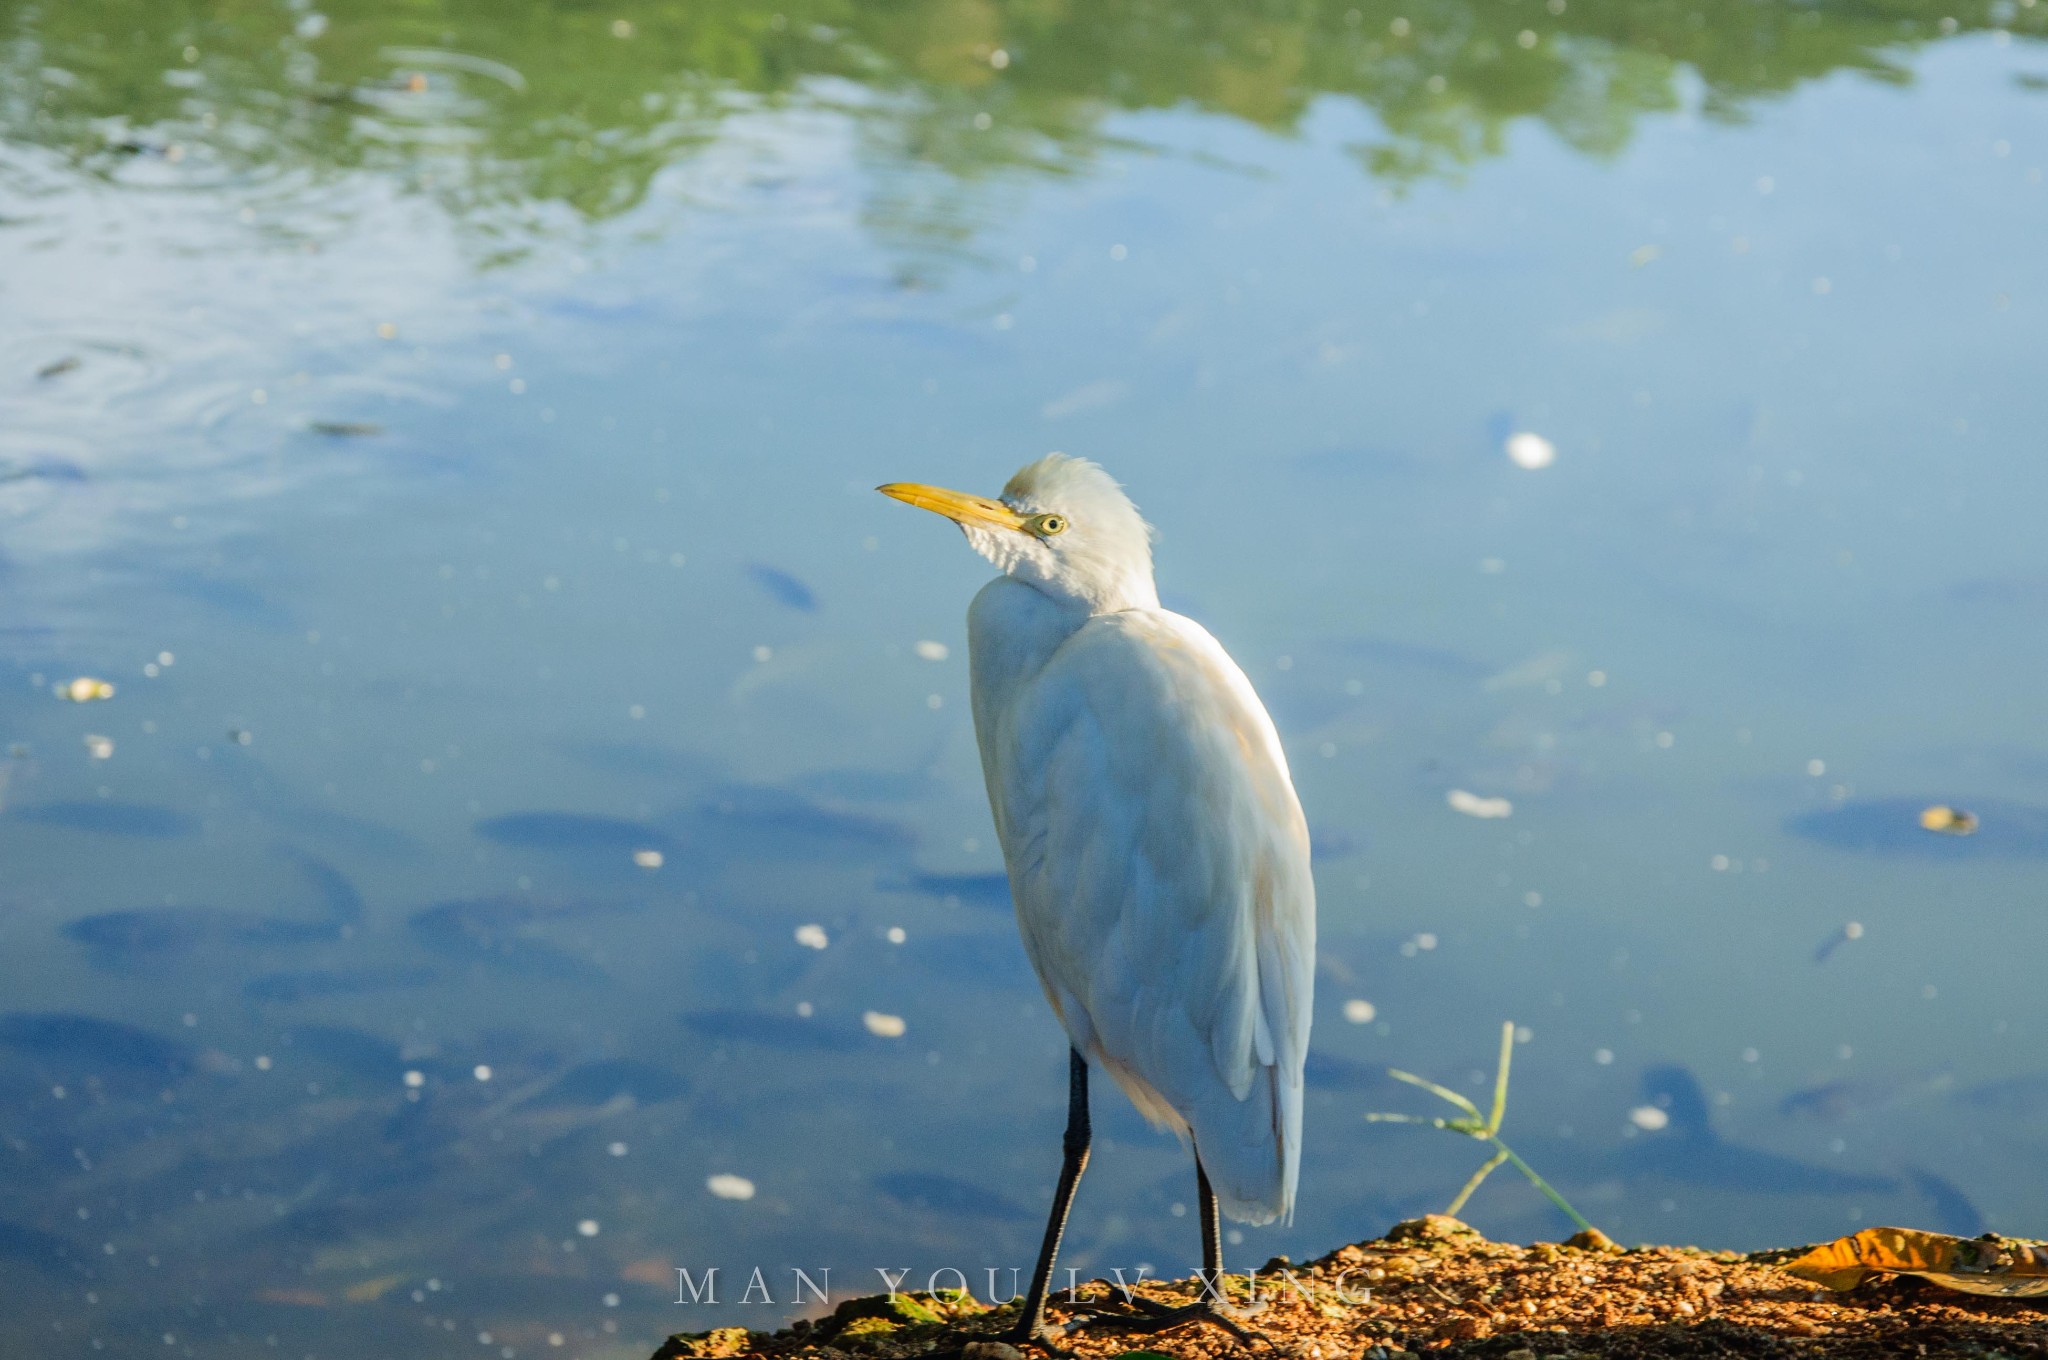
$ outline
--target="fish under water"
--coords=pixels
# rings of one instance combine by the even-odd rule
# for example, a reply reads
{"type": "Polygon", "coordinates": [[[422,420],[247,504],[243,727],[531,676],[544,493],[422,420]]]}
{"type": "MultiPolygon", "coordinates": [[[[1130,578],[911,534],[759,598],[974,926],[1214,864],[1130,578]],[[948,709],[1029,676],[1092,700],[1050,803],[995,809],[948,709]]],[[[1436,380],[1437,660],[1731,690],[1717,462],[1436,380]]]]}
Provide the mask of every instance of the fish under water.
{"type": "Polygon", "coordinates": [[[1932,797],[1858,800],[1792,817],[1784,824],[1787,832],[1841,850],[1945,861],[1982,859],[2048,857],[2048,809],[1998,799],[1954,800],[1932,797]],[[1930,831],[1922,823],[1923,812],[1936,806],[1964,806],[1977,816],[1978,826],[1973,834],[1961,835],[1930,831]]]}
{"type": "Polygon", "coordinates": [[[45,1270],[57,1270],[92,1259],[93,1254],[67,1239],[45,1231],[10,1221],[0,1220],[0,1260],[12,1260],[45,1270]]]}
{"type": "Polygon", "coordinates": [[[648,849],[673,852],[672,838],[644,823],[603,815],[556,811],[538,811],[490,817],[475,824],[474,833],[497,844],[558,853],[602,853],[616,855],[625,863],[634,851],[648,849]]]}
{"type": "Polygon", "coordinates": [[[1029,1211],[1000,1194],[970,1182],[941,1174],[917,1172],[895,1172],[875,1176],[872,1183],[883,1195],[904,1207],[931,1211],[951,1218],[975,1218],[1001,1220],[1015,1220],[1029,1217],[1029,1211]]]}
{"type": "Polygon", "coordinates": [[[308,1024],[288,1027],[279,1034],[280,1053],[313,1060],[347,1073],[375,1080],[397,1082],[408,1067],[399,1043],[368,1031],[340,1025],[308,1024]]]}
{"type": "Polygon", "coordinates": [[[900,947],[907,961],[938,976],[951,979],[972,979],[983,985],[1002,984],[1027,987],[1033,979],[1028,960],[1015,931],[1005,928],[981,933],[953,933],[919,932],[900,947]]]}
{"type": "Polygon", "coordinates": [[[152,577],[159,586],[255,628],[274,633],[296,632],[301,628],[298,616],[288,607],[256,587],[242,582],[197,571],[159,572],[152,577]]]}
{"type": "Polygon", "coordinates": [[[1363,1091],[1388,1091],[1400,1084],[1390,1077],[1384,1067],[1312,1048],[1305,1057],[1304,1082],[1309,1089],[1363,1091]]]}
{"type": "Polygon", "coordinates": [[[116,910],[77,918],[60,928],[66,938],[85,946],[93,964],[110,967],[145,957],[181,954],[216,945],[285,946],[325,942],[342,939],[349,926],[335,921],[300,921],[229,910],[195,906],[116,910]]]}
{"type": "Polygon", "coordinates": [[[619,1059],[607,1059],[582,1063],[563,1072],[538,1093],[522,1103],[538,1108],[570,1106],[603,1106],[622,1097],[629,1097],[636,1105],[650,1105],[681,1099],[689,1091],[689,1084],[682,1076],[666,1069],[638,1061],[619,1059]]]}
{"type": "Polygon", "coordinates": [[[1999,1079],[1974,1085],[1959,1092],[1956,1098],[1959,1103],[1976,1110],[1995,1115],[2032,1117],[2048,1110],[2048,1073],[2036,1073],[2017,1077],[1999,1079]]]}
{"type": "Polygon", "coordinates": [[[281,847],[281,853],[289,859],[312,887],[328,919],[339,923],[356,924],[361,922],[365,913],[365,902],[361,893],[347,876],[327,862],[311,854],[292,847],[281,847]]]}
{"type": "Polygon", "coordinates": [[[1934,1212],[1934,1227],[1936,1231],[1960,1237],[1976,1237],[1987,1231],[1987,1224],[1975,1205],[1961,1189],[1945,1178],[1923,1168],[1908,1166],[1904,1172],[1906,1180],[1914,1191],[1929,1202],[1934,1212]]]}
{"type": "Polygon", "coordinates": [[[1724,1141],[1712,1126],[1710,1105],[1692,1071],[1674,1064],[1649,1068],[1643,1075],[1643,1093],[1669,1116],[1666,1129],[1643,1134],[1606,1160],[1610,1168],[1626,1175],[1651,1175],[1678,1183],[1714,1189],[1781,1195],[1820,1195],[1896,1191],[1902,1187],[1898,1178],[1840,1171],[1724,1141]]]}
{"type": "Polygon", "coordinates": [[[0,484],[31,481],[60,482],[86,482],[89,474],[80,466],[60,459],[37,459],[29,462],[0,461],[0,484]]]}
{"type": "Polygon", "coordinates": [[[63,1070],[124,1073],[157,1077],[181,1077],[195,1070],[196,1052],[187,1044],[126,1023],[71,1012],[11,1012],[0,1016],[0,1044],[63,1070]]]}
{"type": "Polygon", "coordinates": [[[1641,1129],[1619,1147],[1598,1150],[1575,1140],[1516,1136],[1517,1150],[1554,1182],[1583,1185],[1619,1179],[1625,1183],[1643,1180],[1717,1191],[1780,1196],[1820,1196],[1896,1192],[1904,1188],[1900,1178],[1840,1171],[1729,1142],[1713,1128],[1709,1103],[1695,1076],[1683,1066],[1668,1065],[1649,1068],[1641,1079],[1644,1096],[1667,1116],[1668,1124],[1659,1130],[1641,1129]]]}
{"type": "Polygon", "coordinates": [[[606,973],[594,963],[529,932],[533,927],[586,913],[574,907],[546,904],[515,898],[463,899],[438,903],[410,914],[407,928],[423,945],[449,957],[499,969],[517,976],[556,981],[596,981],[606,973]]]}
{"type": "Polygon", "coordinates": [[[1943,1070],[1917,1076],[1867,1081],[1832,1081],[1788,1093],[1777,1105],[1781,1117],[1827,1122],[1846,1120],[1946,1092],[1954,1086],[1953,1076],[1943,1070]]]}
{"type": "Polygon", "coordinates": [[[779,603],[801,612],[815,612],[819,606],[816,595],[802,580],[783,570],[762,563],[753,563],[746,566],[746,573],[753,582],[779,603]]]}
{"type": "Polygon", "coordinates": [[[916,833],[901,822],[857,812],[836,810],[792,791],[762,786],[727,786],[699,804],[688,817],[705,842],[736,858],[855,860],[902,855],[916,846],[916,833]]]}
{"type": "Polygon", "coordinates": [[[24,805],[8,809],[4,815],[12,819],[106,835],[164,839],[193,835],[200,829],[197,819],[173,809],[150,805],[104,800],[80,800],[24,805]]]}
{"type": "Polygon", "coordinates": [[[1349,857],[1363,849],[1363,839],[1338,829],[1325,826],[1312,826],[1309,832],[1311,857],[1313,861],[1326,863],[1349,857]]]}
{"type": "Polygon", "coordinates": [[[845,1052],[868,1046],[865,1034],[821,1019],[738,1009],[708,1009],[683,1012],[679,1018],[685,1027],[707,1038],[798,1051],[845,1052]]]}
{"type": "Polygon", "coordinates": [[[1849,922],[1827,938],[1817,947],[1813,956],[1813,962],[1817,965],[1826,963],[1836,951],[1846,944],[1861,938],[1864,932],[1860,922],[1849,922]]]}
{"type": "Polygon", "coordinates": [[[1496,673],[1499,667],[1465,653],[1425,644],[1417,644],[1369,635],[1328,640],[1318,650],[1334,659],[1350,660],[1388,668],[1418,671],[1464,681],[1480,681],[1496,673]]]}
{"type": "Polygon", "coordinates": [[[1007,874],[1002,872],[973,874],[939,874],[918,872],[897,883],[883,885],[951,902],[1005,911],[1012,910],[1011,888],[1007,874]]]}
{"type": "Polygon", "coordinates": [[[246,980],[241,990],[245,998],[261,1002],[292,1003],[323,998],[366,994],[429,985],[439,976],[432,968],[357,968],[284,970],[261,974],[246,980]]]}

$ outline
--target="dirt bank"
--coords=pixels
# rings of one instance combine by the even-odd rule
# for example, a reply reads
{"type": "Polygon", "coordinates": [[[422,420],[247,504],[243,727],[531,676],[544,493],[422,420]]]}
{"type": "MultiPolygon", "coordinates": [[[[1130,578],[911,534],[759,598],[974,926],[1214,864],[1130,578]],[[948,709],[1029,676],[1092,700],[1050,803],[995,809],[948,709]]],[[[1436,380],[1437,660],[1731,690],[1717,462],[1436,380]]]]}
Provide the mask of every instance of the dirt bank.
{"type": "MultiPolygon", "coordinates": [[[[1825,1293],[1777,1268],[1804,1248],[1746,1255],[1670,1247],[1493,1243],[1455,1220],[1437,1217],[1398,1225],[1385,1238],[1348,1245],[1303,1266],[1276,1259],[1259,1272],[1258,1292],[1266,1307],[1252,1322],[1268,1343],[1252,1350],[1302,1360],[1400,1360],[1402,1352],[1524,1360],[1540,1357],[1905,1357],[1996,1356],[2048,1358],[2048,1312],[2040,1304],[1956,1294],[1910,1278],[1882,1277],[1846,1294],[1825,1293]]],[[[829,1316],[771,1334],[732,1329],[672,1337],[655,1358],[759,1356],[764,1360],[846,1360],[854,1356],[888,1360],[958,1347],[1009,1323],[1012,1309],[985,1309],[968,1299],[920,1294],[850,1300],[829,1316]]],[[[1136,1348],[1190,1360],[1232,1354],[1238,1343],[1211,1327],[1185,1327],[1162,1335],[1134,1338],[1106,1330],[1076,1330],[1063,1343],[1084,1360],[1105,1360],[1136,1348]]],[[[1193,1280],[1143,1286],[1139,1292],[1163,1303],[1196,1298],[1193,1280]]],[[[1117,1289],[1101,1281],[1082,1286],[1083,1301],[1115,1302],[1117,1289]]],[[[1061,1302],[1051,1314],[1057,1324],[1083,1315],[1061,1302]]],[[[1246,1299],[1242,1276],[1229,1284],[1234,1301],[1246,1299]]]]}

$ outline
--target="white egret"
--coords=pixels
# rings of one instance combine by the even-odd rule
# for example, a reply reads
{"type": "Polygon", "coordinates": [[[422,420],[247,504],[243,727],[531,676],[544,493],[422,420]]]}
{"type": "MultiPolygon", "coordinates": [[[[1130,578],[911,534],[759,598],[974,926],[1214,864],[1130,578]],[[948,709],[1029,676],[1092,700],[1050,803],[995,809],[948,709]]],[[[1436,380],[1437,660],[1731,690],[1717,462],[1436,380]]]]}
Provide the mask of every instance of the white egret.
{"type": "Polygon", "coordinates": [[[1003,572],[979,591],[968,612],[973,714],[985,779],[1025,949],[1071,1044],[1069,1110],[1062,1170],[1030,1290],[1011,1340],[1047,1345],[1047,1286],[1090,1141],[1087,1084],[1090,1063],[1107,1072],[1148,1119],[1193,1141],[1201,1212],[1204,1300],[1187,1308],[1095,1319],[1142,1332],[1202,1320],[1243,1335],[1222,1295],[1218,1213],[1255,1224],[1291,1215],[1298,1177],[1304,1065],[1310,1029],[1315,923],[1308,834],[1277,733],[1248,679],[1206,629],[1158,605],[1148,527],[1117,483],[1092,462],[1055,453],[1019,470],[997,500],[916,484],[885,484],[882,493],[955,520],[973,547],[1003,572]]]}

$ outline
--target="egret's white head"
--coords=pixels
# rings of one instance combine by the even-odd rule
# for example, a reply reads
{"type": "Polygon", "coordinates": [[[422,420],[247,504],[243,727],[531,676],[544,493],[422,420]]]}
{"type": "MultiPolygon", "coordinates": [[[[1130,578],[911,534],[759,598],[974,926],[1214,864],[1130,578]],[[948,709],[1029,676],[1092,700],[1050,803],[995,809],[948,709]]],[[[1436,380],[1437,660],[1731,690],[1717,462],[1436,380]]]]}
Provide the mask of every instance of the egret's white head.
{"type": "Polygon", "coordinates": [[[897,483],[878,488],[882,493],[951,518],[960,526],[972,546],[1001,570],[1056,599],[1099,613],[1159,605],[1151,561],[1151,530],[1117,482],[1092,461],[1054,452],[1018,470],[996,500],[924,485],[897,483]]]}

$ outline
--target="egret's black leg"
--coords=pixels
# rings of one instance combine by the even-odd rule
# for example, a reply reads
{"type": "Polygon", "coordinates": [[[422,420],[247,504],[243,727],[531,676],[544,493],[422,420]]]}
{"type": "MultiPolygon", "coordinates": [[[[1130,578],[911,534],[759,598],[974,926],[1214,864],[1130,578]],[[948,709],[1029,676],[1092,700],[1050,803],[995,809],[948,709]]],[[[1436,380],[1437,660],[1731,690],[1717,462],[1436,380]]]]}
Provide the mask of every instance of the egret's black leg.
{"type": "MultiPolygon", "coordinates": [[[[1053,1332],[1044,1323],[1044,1307],[1053,1295],[1053,1264],[1059,1260],[1059,1240],[1067,1234],[1067,1215],[1073,1206],[1073,1195],[1087,1167],[1087,1147],[1095,1138],[1087,1118],[1087,1061],[1072,1048],[1067,1054],[1067,1137],[1061,1140],[1058,1189],[1053,1191],[1053,1209],[1044,1222],[1044,1241],[1038,1245],[1038,1262],[1030,1274],[1030,1287],[1015,1325],[994,1333],[968,1333],[966,1342],[1007,1342],[1013,1346],[1031,1346],[1056,1357],[1074,1354],[1053,1345],[1053,1332]]],[[[957,1360],[966,1353],[964,1346],[931,1352],[925,1360],[957,1360]]]]}
{"type": "MultiPolygon", "coordinates": [[[[1063,1142],[1063,1163],[1032,1280],[1016,1324],[1000,1333],[967,1335],[968,1341],[998,1341],[1021,1346],[1028,1345],[1060,1358],[1071,1354],[1054,1344],[1053,1335],[1044,1322],[1053,1271],[1076,1189],[1089,1157],[1092,1138],[1088,1101],[1088,1067],[1079,1051],[1070,1050],[1069,1116],[1063,1142]]],[[[933,1352],[926,1360],[958,1360],[965,1346],[933,1352]]]]}
{"type": "Polygon", "coordinates": [[[1194,1303],[1173,1307],[1130,1294],[1126,1300],[1137,1312],[1128,1314],[1098,1312],[1086,1325],[1149,1334],[1190,1323],[1204,1323],[1222,1328],[1243,1344],[1265,1339],[1241,1326],[1239,1321],[1262,1309],[1263,1304],[1248,1311],[1231,1305],[1224,1295],[1221,1233],[1216,1198],[1197,1151],[1196,1157],[1203,1264],[1200,1277],[1205,1295],[1194,1303]]]}
{"type": "Polygon", "coordinates": [[[1217,1200],[1198,1154],[1196,1159],[1204,1274],[1220,1292],[1222,1269],[1222,1243],[1217,1200]]]}
{"type": "Polygon", "coordinates": [[[1088,1066],[1079,1051],[1070,1049],[1070,1078],[1068,1122],[1063,1141],[1063,1163],[1032,1280],[1016,1329],[1022,1339],[1042,1343],[1047,1337],[1044,1319],[1051,1278],[1077,1186],[1089,1159],[1092,1136],[1088,1098],[1088,1066]]]}

